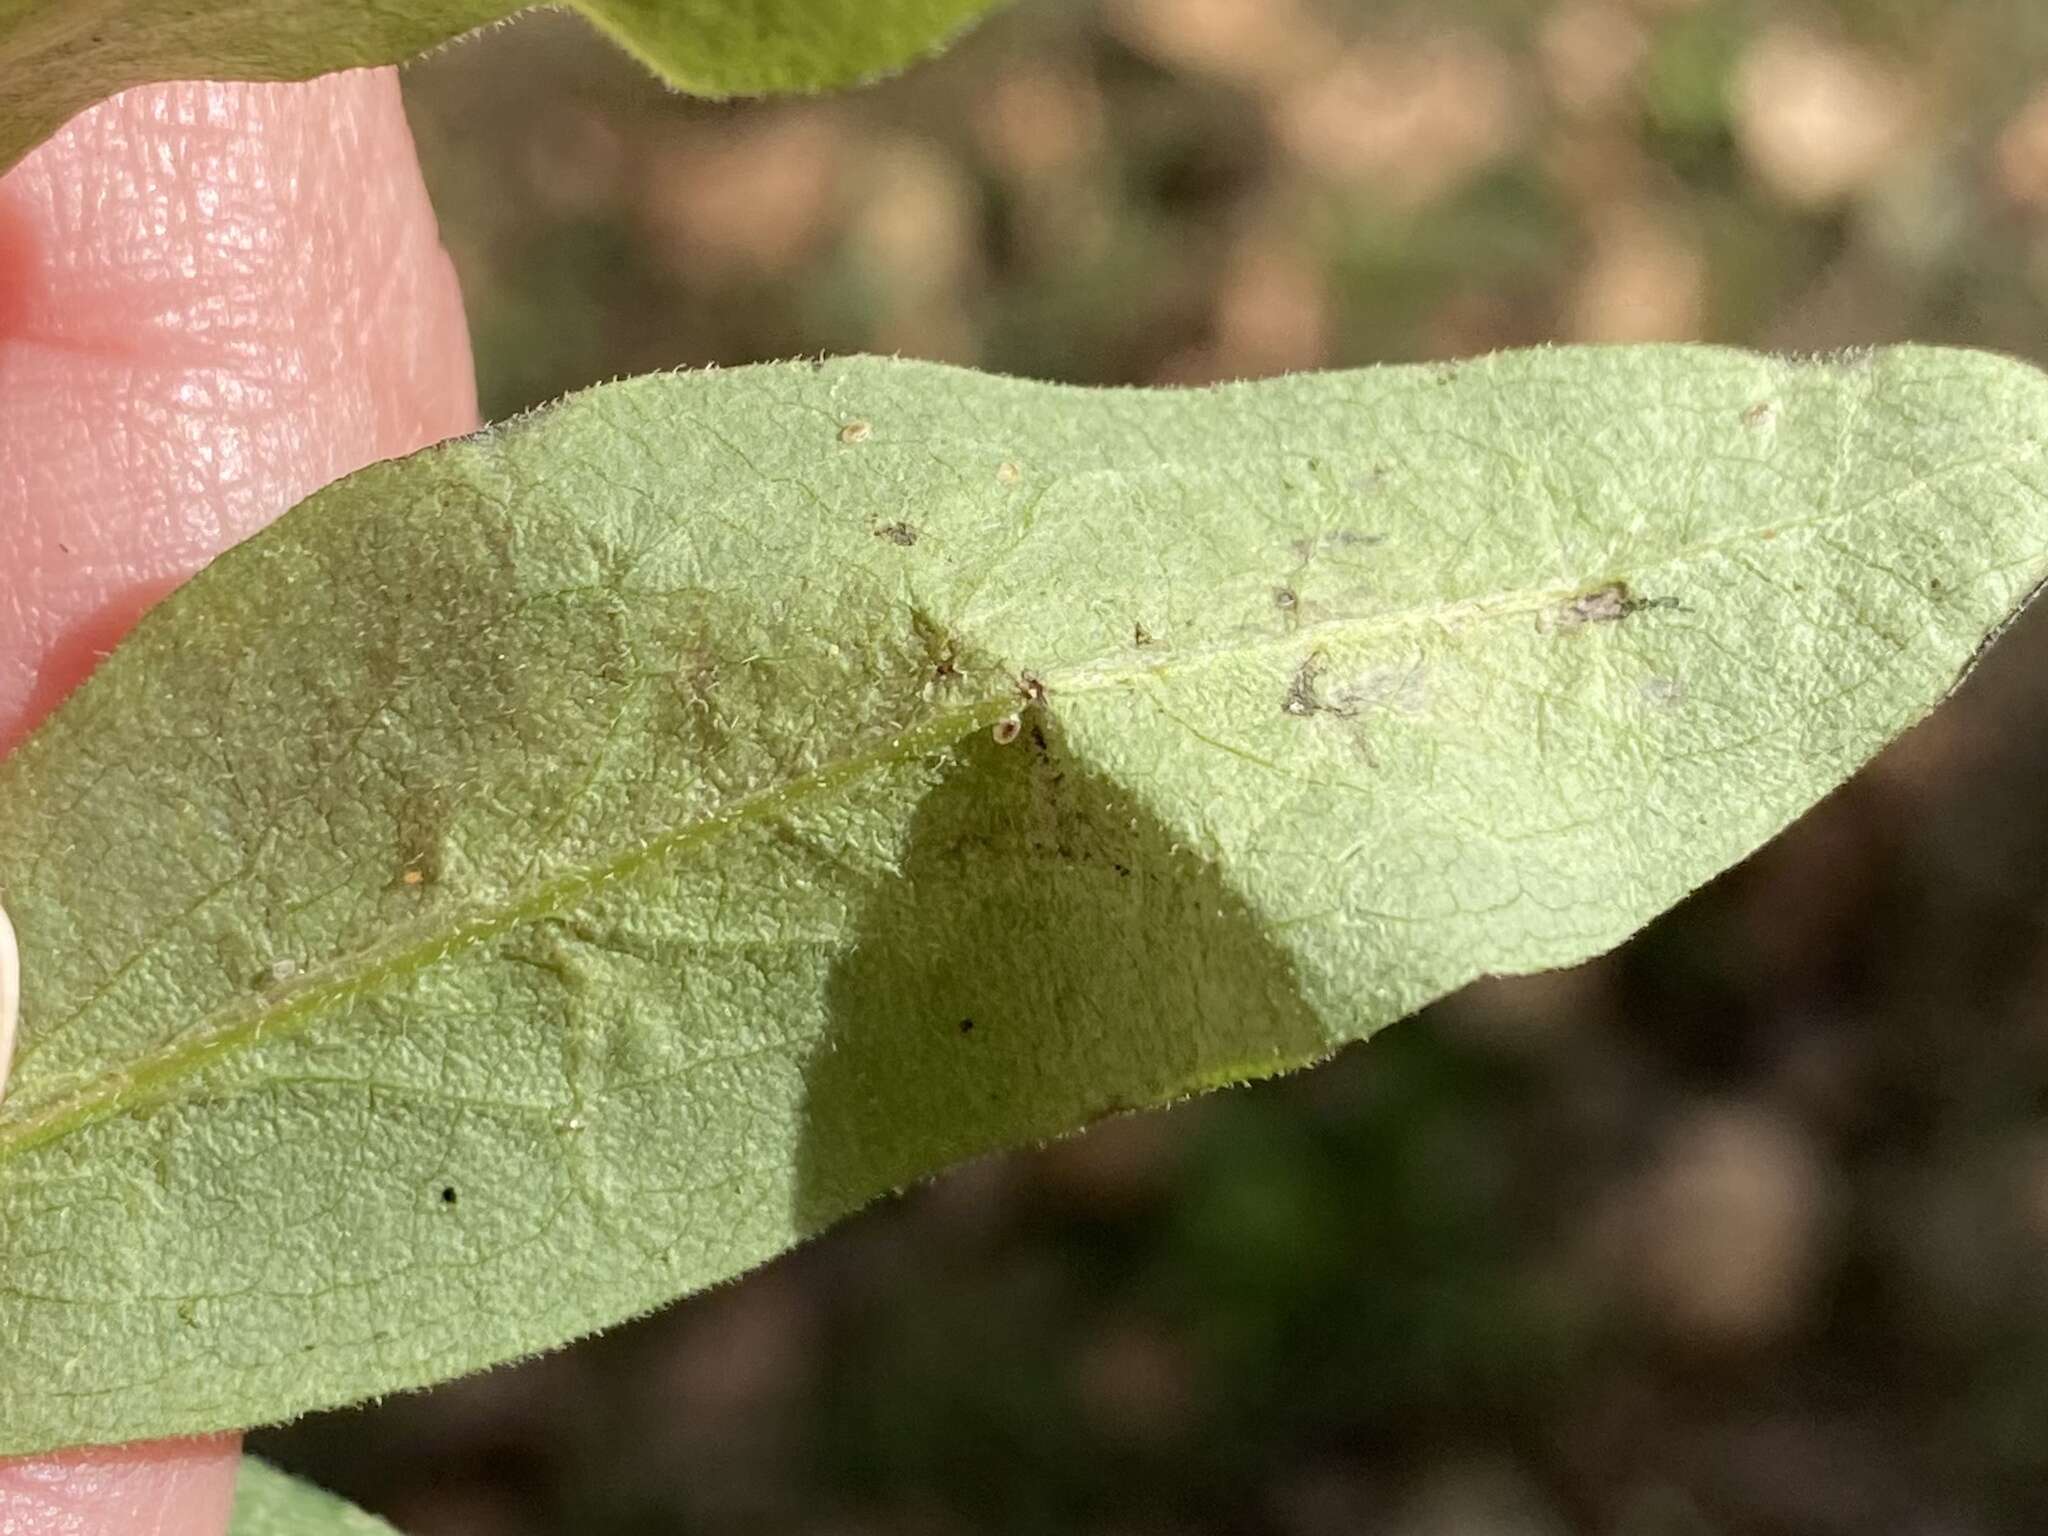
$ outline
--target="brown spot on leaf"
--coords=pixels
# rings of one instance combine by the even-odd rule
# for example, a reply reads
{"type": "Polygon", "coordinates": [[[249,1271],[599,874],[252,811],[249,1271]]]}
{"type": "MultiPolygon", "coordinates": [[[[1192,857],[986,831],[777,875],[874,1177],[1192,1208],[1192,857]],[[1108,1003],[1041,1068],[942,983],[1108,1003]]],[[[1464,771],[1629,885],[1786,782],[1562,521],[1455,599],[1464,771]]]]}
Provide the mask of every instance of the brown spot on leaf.
{"type": "Polygon", "coordinates": [[[400,804],[397,815],[398,842],[393,863],[396,870],[394,885],[399,889],[416,890],[439,882],[442,873],[443,841],[449,817],[444,794],[435,788],[408,793],[400,804]]]}
{"type": "Polygon", "coordinates": [[[1338,686],[1327,686],[1327,657],[1319,651],[1307,655],[1291,675],[1283,704],[1283,712],[1301,719],[1319,715],[1348,719],[1383,709],[1413,716],[1426,708],[1425,674],[1422,666],[1373,668],[1338,686]]]}
{"type": "Polygon", "coordinates": [[[1007,746],[1017,741],[1022,732],[1022,722],[1018,716],[1010,715],[996,722],[992,729],[991,735],[995,743],[1000,746],[1007,746]]]}
{"type": "Polygon", "coordinates": [[[838,434],[839,441],[845,445],[856,445],[867,441],[872,436],[873,428],[871,423],[865,420],[852,420],[843,425],[838,434]]]}
{"type": "Polygon", "coordinates": [[[1135,622],[1133,628],[1133,644],[1138,647],[1147,647],[1154,643],[1154,637],[1142,622],[1135,622]]]}
{"type": "Polygon", "coordinates": [[[876,537],[896,545],[907,548],[915,546],[920,536],[919,531],[911,524],[899,521],[878,527],[874,531],[876,537]]]}
{"type": "Polygon", "coordinates": [[[1636,601],[1625,583],[1615,582],[1568,600],[1561,617],[1567,624],[1578,625],[1619,621],[1635,610],[1636,601]]]}
{"type": "Polygon", "coordinates": [[[1321,651],[1309,653],[1290,676],[1282,711],[1291,716],[1307,719],[1324,709],[1318,690],[1318,681],[1327,661],[1321,651]]]}
{"type": "Polygon", "coordinates": [[[1554,621],[1558,629],[1576,629],[1596,624],[1616,623],[1646,609],[1675,609],[1680,605],[1675,597],[1641,597],[1636,595],[1625,581],[1615,581],[1570,599],[1555,612],[1554,621]]]}
{"type": "Polygon", "coordinates": [[[1005,461],[998,468],[996,474],[998,481],[1006,485],[1012,485],[1018,483],[1022,477],[1021,467],[1013,461],[1005,461]]]}
{"type": "Polygon", "coordinates": [[[962,676],[958,643],[950,631],[922,609],[913,609],[911,617],[913,632],[926,665],[931,684],[948,685],[962,676]]]}

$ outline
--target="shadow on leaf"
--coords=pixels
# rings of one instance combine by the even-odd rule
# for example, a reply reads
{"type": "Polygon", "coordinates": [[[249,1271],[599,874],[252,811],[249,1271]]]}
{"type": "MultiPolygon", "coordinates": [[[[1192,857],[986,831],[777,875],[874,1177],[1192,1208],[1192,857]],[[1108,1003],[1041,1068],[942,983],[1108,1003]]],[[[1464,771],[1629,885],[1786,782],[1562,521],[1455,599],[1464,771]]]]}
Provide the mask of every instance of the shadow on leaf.
{"type": "Polygon", "coordinates": [[[813,1231],[917,1177],[998,1147],[1055,1136],[1106,1115],[1222,1083],[1267,1075],[1328,1051],[1326,1036],[1300,995],[1289,959],[1264,936],[1258,919],[1211,865],[1123,790],[1084,769],[1064,752],[1053,721],[1033,709],[1008,745],[981,732],[954,747],[954,762],[914,815],[898,876],[877,892],[828,983],[829,1033],[806,1067],[806,1108],[793,1215],[799,1230],[813,1231]]]}

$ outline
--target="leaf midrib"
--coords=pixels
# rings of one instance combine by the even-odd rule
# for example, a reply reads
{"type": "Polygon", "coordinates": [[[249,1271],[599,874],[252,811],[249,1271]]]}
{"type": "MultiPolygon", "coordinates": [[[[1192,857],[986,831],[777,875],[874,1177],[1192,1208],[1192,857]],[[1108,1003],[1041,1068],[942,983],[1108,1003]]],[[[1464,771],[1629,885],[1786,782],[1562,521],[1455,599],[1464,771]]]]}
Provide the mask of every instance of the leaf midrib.
{"type": "MultiPolygon", "coordinates": [[[[0,1164],[98,1120],[151,1101],[171,1085],[242,1046],[300,1027],[327,1005],[416,973],[432,963],[529,922],[562,910],[590,892],[676,853],[713,841],[723,832],[843,786],[870,771],[941,748],[1016,711],[1018,699],[1008,692],[941,713],[918,730],[893,737],[887,746],[838,760],[793,781],[743,796],[721,811],[686,824],[614,857],[540,882],[528,896],[487,913],[432,930],[380,956],[374,948],[360,950],[310,974],[301,986],[254,1009],[238,1005],[214,1015],[220,1022],[190,1033],[0,1129],[0,1164]],[[367,962],[329,981],[318,977],[348,959],[367,962]]],[[[1520,588],[1366,615],[1340,615],[1256,639],[1164,651],[1157,659],[1120,667],[1105,659],[1038,673],[1052,698],[1113,690],[1145,677],[1278,651],[1299,651],[1319,639],[1388,633],[1422,623],[1484,622],[1550,611],[1566,600],[1620,577],[1609,573],[1589,581],[1520,588]]],[[[1849,514],[1842,508],[1808,518],[1750,528],[1673,551],[1638,568],[1647,571],[1688,562],[1704,554],[1796,528],[1832,524],[1849,514]]]]}

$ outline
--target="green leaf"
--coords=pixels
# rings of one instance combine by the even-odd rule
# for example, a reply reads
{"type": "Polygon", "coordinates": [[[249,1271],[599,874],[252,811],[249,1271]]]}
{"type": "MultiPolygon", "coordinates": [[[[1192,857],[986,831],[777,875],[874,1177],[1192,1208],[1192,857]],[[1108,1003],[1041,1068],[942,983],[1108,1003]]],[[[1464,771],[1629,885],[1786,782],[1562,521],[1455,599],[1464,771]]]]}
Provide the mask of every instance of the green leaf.
{"type": "Polygon", "coordinates": [[[286,1474],[253,1457],[245,1456],[240,1463],[228,1536],[396,1536],[391,1526],[320,1489],[286,1474]]]}
{"type": "Polygon", "coordinates": [[[420,1384],[549,1346],[745,1271],[878,1195],[970,1155],[1313,1060],[1481,974],[1561,966],[1605,949],[1771,836],[1942,698],[2048,571],[2048,383],[2009,360],[1917,349],[1798,364],[1709,349],[1552,351],[1184,392],[1086,392],[872,359],[653,378],[592,391],[516,424],[369,469],[320,493],[174,596],[0,773],[0,886],[23,950],[22,1044],[0,1128],[0,1452],[238,1426],[420,1384]]]}
{"type": "MultiPolygon", "coordinates": [[[[528,7],[532,0],[426,0],[395,6],[384,0],[0,0],[0,172],[84,108],[122,89],[149,82],[185,79],[296,80],[339,69],[395,63],[528,7]]],[[[572,4],[674,86],[710,97],[813,90],[849,84],[890,72],[938,48],[995,0],[571,0],[572,4]]]]}

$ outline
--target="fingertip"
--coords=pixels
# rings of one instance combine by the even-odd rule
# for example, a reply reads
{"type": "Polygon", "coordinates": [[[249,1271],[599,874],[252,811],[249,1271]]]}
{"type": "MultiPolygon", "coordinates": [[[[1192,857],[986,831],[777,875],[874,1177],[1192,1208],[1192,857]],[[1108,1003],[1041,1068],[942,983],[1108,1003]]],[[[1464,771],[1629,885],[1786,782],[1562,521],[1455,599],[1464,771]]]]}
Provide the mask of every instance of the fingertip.
{"type": "MultiPolygon", "coordinates": [[[[460,294],[426,200],[392,72],[376,70],[291,86],[192,84],[137,89],[84,114],[0,181],[0,755],[82,677],[152,601],[305,495],[352,469],[473,427],[477,409],[460,294]]],[[[224,1435],[0,1461],[0,1533],[19,1536],[221,1536],[232,1506],[240,1437],[224,1435]]]]}
{"type": "Polygon", "coordinates": [[[75,1449],[41,1457],[0,1461],[0,1531],[10,1536],[222,1536],[229,1522],[240,1455],[240,1436],[231,1435],[124,1446],[75,1449]]]}
{"type": "Polygon", "coordinates": [[[85,675],[148,603],[307,494],[352,469],[473,427],[477,408],[460,296],[425,193],[392,71],[360,71],[297,85],[175,84],[128,92],[79,117],[0,182],[0,753],[85,675]]]}

